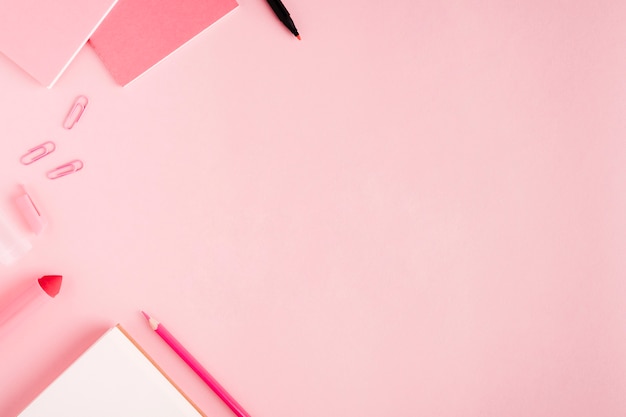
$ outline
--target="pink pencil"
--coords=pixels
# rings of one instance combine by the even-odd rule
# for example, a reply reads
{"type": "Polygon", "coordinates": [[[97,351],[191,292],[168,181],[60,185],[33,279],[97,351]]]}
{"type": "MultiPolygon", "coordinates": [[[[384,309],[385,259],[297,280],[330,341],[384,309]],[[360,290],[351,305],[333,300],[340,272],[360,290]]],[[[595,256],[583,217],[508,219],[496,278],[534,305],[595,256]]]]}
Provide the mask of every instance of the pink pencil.
{"type": "Polygon", "coordinates": [[[161,323],[151,317],[146,313],[142,311],[142,313],[149,322],[150,326],[198,375],[218,396],[238,417],[251,417],[237,402],[219,383],[190,353],[161,323]]]}

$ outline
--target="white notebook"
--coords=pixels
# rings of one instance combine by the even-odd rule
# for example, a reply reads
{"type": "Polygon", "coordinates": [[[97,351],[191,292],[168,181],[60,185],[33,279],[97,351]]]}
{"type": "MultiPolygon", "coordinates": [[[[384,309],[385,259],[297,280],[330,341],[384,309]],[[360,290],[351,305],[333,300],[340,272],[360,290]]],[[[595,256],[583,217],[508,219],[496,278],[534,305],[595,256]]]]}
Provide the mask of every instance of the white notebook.
{"type": "Polygon", "coordinates": [[[18,417],[42,417],[46,416],[81,417],[206,417],[156,365],[126,332],[119,324],[111,329],[100,338],[40,394],[18,417]]]}

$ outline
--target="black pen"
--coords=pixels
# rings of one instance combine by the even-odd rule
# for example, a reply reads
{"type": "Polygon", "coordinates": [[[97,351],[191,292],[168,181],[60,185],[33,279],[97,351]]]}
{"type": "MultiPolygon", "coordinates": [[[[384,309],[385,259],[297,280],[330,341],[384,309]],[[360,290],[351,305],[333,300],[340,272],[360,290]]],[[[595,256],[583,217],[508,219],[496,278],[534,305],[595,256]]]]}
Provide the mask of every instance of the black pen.
{"type": "Polygon", "coordinates": [[[294,36],[300,40],[301,38],[289,13],[281,1],[282,0],[266,0],[271,7],[276,15],[283,24],[292,32],[294,36]]]}

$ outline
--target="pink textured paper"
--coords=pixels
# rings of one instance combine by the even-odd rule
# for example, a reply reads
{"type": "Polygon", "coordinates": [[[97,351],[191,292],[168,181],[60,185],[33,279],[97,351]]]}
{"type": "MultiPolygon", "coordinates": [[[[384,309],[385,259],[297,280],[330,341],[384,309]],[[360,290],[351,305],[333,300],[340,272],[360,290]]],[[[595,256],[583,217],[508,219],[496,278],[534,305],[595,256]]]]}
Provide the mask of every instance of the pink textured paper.
{"type": "Polygon", "coordinates": [[[117,83],[126,85],[173,52],[237,6],[236,0],[122,0],[92,36],[90,42],[117,83]]]}
{"type": "Polygon", "coordinates": [[[241,0],[238,9],[125,89],[114,82],[92,48],[85,48],[52,91],[19,82],[11,68],[0,65],[0,168],[0,204],[12,204],[5,193],[17,182],[25,183],[50,222],[29,253],[9,268],[0,268],[0,294],[13,283],[56,272],[65,276],[61,293],[0,344],[0,416],[13,417],[98,336],[118,321],[210,417],[234,415],[148,326],[140,308],[157,317],[253,417],[625,417],[626,406],[626,1],[500,0],[284,0],[303,38],[299,41],[277,20],[265,0],[241,0]],[[18,156],[49,137],[58,144],[54,153],[25,168],[18,156]],[[73,130],[61,124],[77,94],[88,95],[90,104],[73,130]],[[44,172],[76,157],[86,162],[82,171],[52,182],[44,172]]]}
{"type": "Polygon", "coordinates": [[[0,5],[0,51],[42,84],[47,87],[51,87],[87,41],[100,22],[114,5],[117,0],[61,0],[57,1],[23,0],[1,0],[0,5]]]}

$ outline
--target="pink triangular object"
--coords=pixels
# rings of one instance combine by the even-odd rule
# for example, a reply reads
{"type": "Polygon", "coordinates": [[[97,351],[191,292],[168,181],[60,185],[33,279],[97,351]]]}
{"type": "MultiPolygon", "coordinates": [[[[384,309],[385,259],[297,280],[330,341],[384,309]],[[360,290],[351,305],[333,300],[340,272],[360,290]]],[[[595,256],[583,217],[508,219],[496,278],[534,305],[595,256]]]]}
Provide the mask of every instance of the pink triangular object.
{"type": "Polygon", "coordinates": [[[115,4],[117,0],[56,0],[52,1],[30,0],[8,0],[2,2],[0,17],[0,52],[7,57],[46,87],[52,87],[107,14],[115,4]]]}
{"type": "Polygon", "coordinates": [[[121,85],[126,85],[141,75],[237,6],[236,0],[121,0],[92,36],[90,42],[98,55],[117,83],[121,85]]]}

